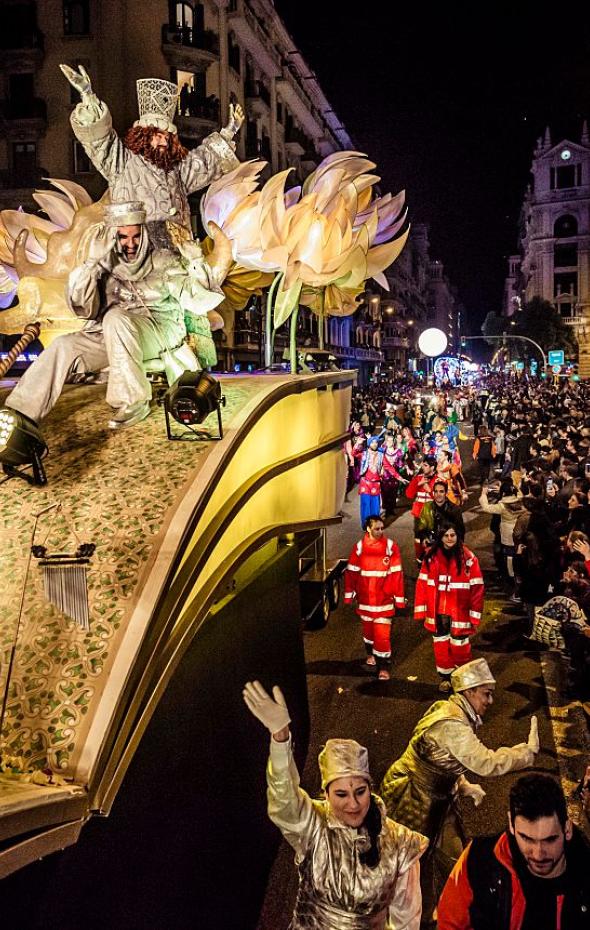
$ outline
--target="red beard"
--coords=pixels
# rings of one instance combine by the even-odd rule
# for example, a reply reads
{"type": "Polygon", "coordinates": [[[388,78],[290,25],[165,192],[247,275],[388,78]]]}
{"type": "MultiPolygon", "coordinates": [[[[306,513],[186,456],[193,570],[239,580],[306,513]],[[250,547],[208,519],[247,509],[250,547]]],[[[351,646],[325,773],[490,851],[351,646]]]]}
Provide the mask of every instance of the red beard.
{"type": "Polygon", "coordinates": [[[168,172],[185,159],[189,152],[180,142],[176,134],[168,133],[168,144],[166,148],[152,146],[151,141],[154,134],[160,132],[156,127],[147,127],[137,126],[129,129],[123,140],[126,147],[135,154],[142,156],[148,162],[158,168],[168,172]]]}

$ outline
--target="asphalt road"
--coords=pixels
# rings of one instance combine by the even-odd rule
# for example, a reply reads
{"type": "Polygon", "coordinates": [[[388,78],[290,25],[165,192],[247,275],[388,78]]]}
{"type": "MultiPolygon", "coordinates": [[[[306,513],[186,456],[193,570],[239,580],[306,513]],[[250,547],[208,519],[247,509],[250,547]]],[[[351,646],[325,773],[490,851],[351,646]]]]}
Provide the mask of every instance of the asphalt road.
{"type": "MultiPolygon", "coordinates": [[[[395,538],[402,551],[407,596],[411,601],[406,613],[395,618],[392,628],[392,680],[380,683],[362,668],[364,653],[360,624],[353,608],[341,606],[332,614],[325,630],[305,633],[305,640],[311,720],[311,743],[301,784],[313,795],[319,794],[318,752],[328,737],[354,738],[368,747],[373,780],[377,786],[389,765],[401,754],[419,717],[439,695],[430,635],[412,617],[412,604],[417,570],[413,549],[412,517],[404,503],[385,532],[395,538]]],[[[472,486],[464,514],[467,531],[466,544],[478,555],[486,578],[485,608],[480,629],[473,641],[473,657],[485,656],[497,680],[496,700],[486,717],[480,736],[490,748],[518,743],[527,739],[531,715],[538,714],[541,746],[536,769],[559,777],[558,761],[541,663],[543,652],[522,637],[522,611],[508,600],[505,591],[498,586],[492,560],[489,516],[478,511],[478,487],[472,486]]],[[[292,851],[283,841],[270,879],[258,930],[287,930],[298,884],[292,851]]],[[[505,827],[508,792],[518,774],[480,781],[488,794],[478,810],[467,800],[463,807],[466,826],[470,835],[498,832],[505,827]]],[[[341,525],[330,529],[329,544],[330,556],[346,557],[361,535],[358,498],[355,488],[346,504],[341,525]]]]}

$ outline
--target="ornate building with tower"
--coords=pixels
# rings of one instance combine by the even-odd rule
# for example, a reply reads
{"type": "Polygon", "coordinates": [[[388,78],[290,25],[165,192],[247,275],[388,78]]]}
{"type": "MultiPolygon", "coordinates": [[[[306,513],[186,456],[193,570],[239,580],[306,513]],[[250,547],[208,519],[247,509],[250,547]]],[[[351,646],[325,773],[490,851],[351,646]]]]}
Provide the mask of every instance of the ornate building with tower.
{"type": "Polygon", "coordinates": [[[521,300],[524,304],[536,296],[551,302],[567,324],[574,328],[579,345],[581,373],[590,376],[590,135],[585,121],[579,141],[564,139],[553,145],[548,127],[537,143],[531,167],[532,180],[527,189],[521,213],[519,237],[519,253],[509,257],[509,269],[504,292],[504,314],[511,317],[517,310],[521,300]]]}

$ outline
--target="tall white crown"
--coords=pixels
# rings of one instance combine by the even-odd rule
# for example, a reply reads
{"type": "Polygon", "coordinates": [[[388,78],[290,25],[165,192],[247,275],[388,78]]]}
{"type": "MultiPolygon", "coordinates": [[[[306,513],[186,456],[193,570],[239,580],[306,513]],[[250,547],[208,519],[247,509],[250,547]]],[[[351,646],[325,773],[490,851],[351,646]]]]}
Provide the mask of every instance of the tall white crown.
{"type": "Polygon", "coordinates": [[[173,122],[176,111],[179,91],[177,85],[166,80],[153,78],[147,78],[136,81],[139,113],[139,118],[134,125],[143,126],[154,126],[159,129],[175,133],[178,132],[173,122]]]}

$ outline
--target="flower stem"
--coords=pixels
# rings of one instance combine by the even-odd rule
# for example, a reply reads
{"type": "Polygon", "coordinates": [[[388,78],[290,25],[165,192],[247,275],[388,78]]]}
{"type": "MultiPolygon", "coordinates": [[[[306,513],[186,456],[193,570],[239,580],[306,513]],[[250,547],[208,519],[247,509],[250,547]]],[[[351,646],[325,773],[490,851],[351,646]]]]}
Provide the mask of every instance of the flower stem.
{"type": "Polygon", "coordinates": [[[297,363],[297,349],[296,344],[297,328],[297,324],[299,308],[297,304],[292,312],[290,320],[290,366],[292,374],[298,374],[297,363]]]}
{"type": "Polygon", "coordinates": [[[265,329],[265,368],[270,368],[274,359],[274,351],[273,306],[275,293],[283,277],[283,273],[277,273],[268,291],[266,306],[265,329]]]}

